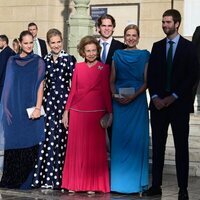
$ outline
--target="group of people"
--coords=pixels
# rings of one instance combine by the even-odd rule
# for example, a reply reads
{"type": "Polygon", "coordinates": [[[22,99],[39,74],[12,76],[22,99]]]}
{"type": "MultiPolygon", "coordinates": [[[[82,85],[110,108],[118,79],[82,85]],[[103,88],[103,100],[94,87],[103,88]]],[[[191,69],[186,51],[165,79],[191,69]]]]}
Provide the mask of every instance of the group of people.
{"type": "MultiPolygon", "coordinates": [[[[189,131],[189,118],[192,105],[192,94],[193,88],[198,78],[198,62],[195,48],[191,42],[183,38],[178,32],[181,21],[181,16],[178,10],[171,9],[164,12],[162,19],[162,28],[167,37],[153,44],[152,53],[137,48],[140,36],[140,32],[138,26],[131,24],[124,28],[124,44],[112,37],[116,25],[115,20],[111,15],[107,14],[100,17],[97,22],[97,29],[100,35],[99,41],[93,36],[84,36],[76,48],[85,61],[77,63],[75,57],[63,51],[63,40],[61,32],[56,29],[50,29],[47,33],[47,42],[51,52],[45,56],[39,50],[40,56],[34,52],[34,37],[36,38],[37,26],[31,22],[29,29],[21,33],[19,38],[20,46],[20,53],[10,57],[7,66],[1,101],[2,118],[4,138],[4,160],[3,173],[0,185],[2,187],[27,189],[32,188],[38,188],[65,189],[72,193],[84,191],[91,195],[96,192],[143,193],[149,196],[162,195],[162,175],[168,127],[171,123],[176,153],[176,164],[179,193],[179,200],[189,199],[187,190],[189,163],[188,141],[189,131]],[[150,95],[150,120],[151,124],[153,153],[152,162],[152,185],[149,189],[149,119],[146,92],[148,87],[150,95]],[[106,132],[109,136],[111,150],[110,167],[107,156],[107,149],[106,132]],[[106,126],[102,126],[101,121],[107,114],[106,126]],[[33,109],[28,119],[27,108],[33,109]],[[45,115],[41,112],[44,106],[45,115]]],[[[35,42],[39,44],[39,40],[35,38],[35,42]]]]}

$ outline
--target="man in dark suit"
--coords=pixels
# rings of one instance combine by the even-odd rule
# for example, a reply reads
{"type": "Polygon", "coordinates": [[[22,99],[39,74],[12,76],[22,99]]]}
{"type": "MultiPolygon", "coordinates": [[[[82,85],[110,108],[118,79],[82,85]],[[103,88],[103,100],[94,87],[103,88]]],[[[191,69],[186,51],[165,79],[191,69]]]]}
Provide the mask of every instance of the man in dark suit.
{"type": "Polygon", "coordinates": [[[46,42],[44,40],[37,38],[38,28],[36,24],[32,22],[28,24],[28,32],[29,30],[32,34],[34,38],[34,45],[33,52],[44,58],[45,56],[45,54],[46,56],[48,52],[47,51],[46,42]]]}
{"type": "Polygon", "coordinates": [[[149,90],[151,99],[150,105],[152,138],[153,157],[152,158],[152,187],[150,187],[146,194],[149,196],[160,195],[162,194],[162,175],[164,164],[164,157],[169,123],[171,126],[174,140],[175,150],[175,156],[177,177],[179,190],[178,197],[179,200],[184,200],[189,199],[187,189],[188,185],[189,157],[188,139],[189,135],[189,126],[190,110],[192,102],[192,89],[197,79],[198,65],[195,49],[192,43],[179,35],[178,31],[181,21],[181,16],[178,10],[171,9],[164,12],[162,20],[162,26],[163,30],[167,37],[153,44],[153,46],[149,62],[147,77],[149,90]]]}
{"type": "Polygon", "coordinates": [[[117,40],[116,40],[111,36],[113,35],[116,24],[115,20],[111,15],[107,14],[103,15],[97,20],[97,29],[100,34],[100,44],[102,48],[101,55],[101,61],[111,66],[112,62],[112,57],[116,49],[124,49],[125,47],[125,45],[121,42],[117,40]],[[105,52],[105,60],[102,59],[104,50],[105,52]],[[104,48],[104,43],[106,43],[106,45],[104,48]]]}
{"type": "Polygon", "coordinates": [[[6,70],[7,62],[10,56],[15,55],[15,53],[8,45],[9,41],[7,36],[5,35],[0,35],[0,51],[1,49],[0,54],[0,99],[1,101],[1,96],[3,88],[5,76],[6,70]]]}
{"type": "MultiPolygon", "coordinates": [[[[200,26],[197,26],[194,33],[192,37],[192,41],[196,48],[197,54],[199,65],[199,70],[200,68],[200,26]]],[[[196,94],[197,94],[197,110],[200,111],[200,84],[199,86],[200,73],[198,79],[193,89],[193,102],[194,102],[196,94]]],[[[200,72],[200,70],[198,71],[200,72]]]]}
{"type": "MultiPolygon", "coordinates": [[[[125,45],[121,42],[117,40],[116,40],[111,36],[113,35],[116,24],[115,20],[112,15],[106,14],[104,15],[102,15],[97,21],[97,31],[98,31],[100,35],[100,39],[99,41],[102,48],[100,58],[101,62],[108,64],[111,68],[112,62],[112,57],[116,49],[124,49],[125,47],[125,45]],[[105,43],[105,47],[104,45],[105,43]]],[[[111,137],[112,131],[110,126],[107,130],[108,135],[109,139],[108,143],[111,143],[111,137]]],[[[110,145],[107,147],[110,148],[110,145]]],[[[110,151],[108,148],[109,153],[110,151]]]]}

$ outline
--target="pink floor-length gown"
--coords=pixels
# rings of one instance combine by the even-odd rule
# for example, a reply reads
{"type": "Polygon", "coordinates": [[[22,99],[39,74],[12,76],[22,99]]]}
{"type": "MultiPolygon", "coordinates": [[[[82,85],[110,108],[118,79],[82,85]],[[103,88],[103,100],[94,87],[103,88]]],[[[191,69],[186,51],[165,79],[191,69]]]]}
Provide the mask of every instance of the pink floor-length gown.
{"type": "Polygon", "coordinates": [[[106,112],[112,113],[110,90],[109,89],[109,77],[110,71],[108,65],[105,65],[98,61],[94,66],[90,67],[84,62],[83,62],[76,65],[72,83],[72,88],[67,102],[66,109],[70,110],[69,129],[67,148],[62,180],[62,188],[77,191],[89,191],[110,192],[108,165],[106,147],[106,134],[105,129],[102,128],[99,121],[106,112]]]}

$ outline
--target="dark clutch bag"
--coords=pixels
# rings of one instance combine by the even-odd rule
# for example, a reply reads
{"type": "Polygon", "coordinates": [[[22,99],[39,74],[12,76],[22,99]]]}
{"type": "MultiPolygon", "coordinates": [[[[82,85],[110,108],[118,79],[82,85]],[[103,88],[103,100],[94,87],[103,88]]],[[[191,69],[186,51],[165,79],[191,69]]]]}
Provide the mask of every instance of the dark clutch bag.
{"type": "Polygon", "coordinates": [[[109,120],[109,114],[107,113],[100,119],[100,123],[103,129],[104,128],[108,128],[109,126],[108,122],[109,120]]]}

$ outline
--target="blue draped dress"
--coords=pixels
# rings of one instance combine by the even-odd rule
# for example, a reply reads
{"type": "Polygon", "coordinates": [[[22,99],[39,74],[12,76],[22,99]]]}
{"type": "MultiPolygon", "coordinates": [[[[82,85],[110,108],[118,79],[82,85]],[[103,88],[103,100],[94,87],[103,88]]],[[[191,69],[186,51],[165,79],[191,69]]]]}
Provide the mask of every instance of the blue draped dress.
{"type": "MultiPolygon", "coordinates": [[[[122,193],[134,193],[141,192],[147,189],[148,185],[148,156],[149,134],[149,122],[146,92],[144,92],[129,104],[123,105],[113,100],[113,121],[112,132],[111,155],[111,191],[122,193]]],[[[146,50],[117,50],[114,55],[113,58],[116,74],[116,83],[115,81],[116,92],[118,92],[120,88],[134,87],[136,90],[142,86],[144,82],[144,74],[145,66],[148,62],[149,56],[149,52],[146,50]]]]}
{"type": "Polygon", "coordinates": [[[37,101],[37,95],[40,84],[44,79],[45,73],[45,62],[37,55],[32,53],[24,57],[20,57],[20,55],[16,55],[9,58],[7,65],[6,75],[4,85],[1,102],[1,110],[2,120],[0,124],[1,129],[0,133],[1,143],[1,150],[4,150],[4,160],[3,173],[0,184],[0,187],[28,189],[30,189],[33,175],[33,170],[37,156],[38,145],[44,138],[44,120],[43,116],[35,120],[29,119],[26,109],[35,106],[37,101]]]}

